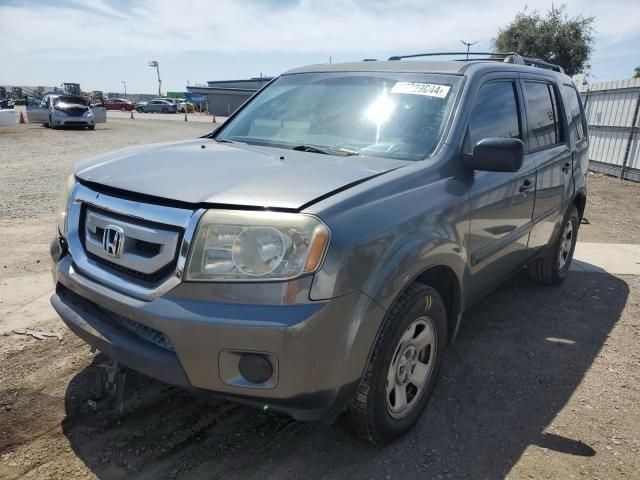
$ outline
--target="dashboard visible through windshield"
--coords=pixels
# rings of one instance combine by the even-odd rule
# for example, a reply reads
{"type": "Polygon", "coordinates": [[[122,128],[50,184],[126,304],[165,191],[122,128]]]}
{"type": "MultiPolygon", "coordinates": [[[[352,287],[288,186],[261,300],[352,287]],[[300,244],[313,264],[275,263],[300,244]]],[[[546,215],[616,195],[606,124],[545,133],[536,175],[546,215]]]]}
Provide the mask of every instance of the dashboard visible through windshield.
{"type": "Polygon", "coordinates": [[[377,72],[343,72],[339,73],[306,73],[283,75],[259,93],[233,118],[224,125],[214,137],[218,141],[239,142],[300,150],[317,153],[378,156],[403,160],[421,160],[430,155],[437,145],[445,127],[460,85],[460,76],[377,72]]]}

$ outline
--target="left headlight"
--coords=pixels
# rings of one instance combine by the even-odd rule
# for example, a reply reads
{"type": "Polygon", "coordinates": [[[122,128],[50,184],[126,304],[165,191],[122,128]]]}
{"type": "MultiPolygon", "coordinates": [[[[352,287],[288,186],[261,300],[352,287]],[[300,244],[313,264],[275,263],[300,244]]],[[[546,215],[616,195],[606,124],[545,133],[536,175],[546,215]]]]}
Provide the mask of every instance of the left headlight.
{"type": "Polygon", "coordinates": [[[76,183],[75,174],[71,174],[68,178],[65,184],[61,195],[59,201],[57,212],[57,224],[58,232],[62,237],[66,238],[67,234],[67,229],[68,207],[71,193],[76,183]]]}
{"type": "Polygon", "coordinates": [[[329,228],[316,217],[310,215],[285,213],[217,210],[209,210],[203,215],[198,226],[192,250],[188,261],[186,281],[264,281],[287,280],[315,272],[320,266],[324,258],[329,242],[329,228]]]}

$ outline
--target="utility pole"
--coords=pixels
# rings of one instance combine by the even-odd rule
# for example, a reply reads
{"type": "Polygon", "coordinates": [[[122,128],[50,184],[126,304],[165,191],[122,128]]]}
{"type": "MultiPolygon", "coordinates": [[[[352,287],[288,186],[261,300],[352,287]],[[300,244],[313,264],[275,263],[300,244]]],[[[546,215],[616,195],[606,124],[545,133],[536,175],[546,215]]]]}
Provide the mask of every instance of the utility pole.
{"type": "Polygon", "coordinates": [[[125,99],[127,98],[126,81],[122,80],[121,82],[124,86],[124,95],[125,99]]]}
{"type": "Polygon", "coordinates": [[[158,81],[158,96],[160,97],[162,96],[161,89],[161,81],[159,69],[159,62],[154,60],[155,61],[150,61],[148,62],[148,66],[156,68],[158,81]]]}
{"type": "Polygon", "coordinates": [[[461,40],[461,43],[464,45],[466,45],[467,49],[466,59],[468,60],[469,58],[470,46],[475,45],[477,42],[470,43],[463,40],[461,40]]]}

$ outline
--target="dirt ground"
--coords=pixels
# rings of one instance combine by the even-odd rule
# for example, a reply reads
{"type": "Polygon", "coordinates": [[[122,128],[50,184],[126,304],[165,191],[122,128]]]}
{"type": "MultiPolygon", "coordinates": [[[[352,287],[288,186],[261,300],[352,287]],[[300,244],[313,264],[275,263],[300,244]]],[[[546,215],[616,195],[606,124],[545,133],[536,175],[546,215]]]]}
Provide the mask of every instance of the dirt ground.
{"type": "MultiPolygon", "coordinates": [[[[457,342],[449,349],[441,378],[428,409],[415,429],[395,443],[381,449],[354,439],[341,419],[330,427],[303,424],[282,416],[214,400],[205,394],[183,391],[128,371],[127,402],[123,418],[108,410],[92,411],[86,403],[94,391],[94,376],[103,357],[91,355],[87,346],[65,328],[47,303],[51,287],[47,254],[57,193],[72,164],[92,154],[125,145],[199,136],[211,129],[205,124],[152,121],[128,123],[122,119],[94,131],[53,131],[31,125],[0,132],[0,204],[0,426],[0,479],[97,478],[106,479],[207,478],[301,478],[568,479],[640,479],[640,277],[572,272],[562,287],[544,288],[529,282],[525,275],[517,276],[467,312],[457,342]],[[40,340],[12,332],[17,325],[55,332],[63,337],[40,340]]],[[[639,244],[640,185],[589,174],[588,225],[581,226],[579,241],[639,244]]]]}

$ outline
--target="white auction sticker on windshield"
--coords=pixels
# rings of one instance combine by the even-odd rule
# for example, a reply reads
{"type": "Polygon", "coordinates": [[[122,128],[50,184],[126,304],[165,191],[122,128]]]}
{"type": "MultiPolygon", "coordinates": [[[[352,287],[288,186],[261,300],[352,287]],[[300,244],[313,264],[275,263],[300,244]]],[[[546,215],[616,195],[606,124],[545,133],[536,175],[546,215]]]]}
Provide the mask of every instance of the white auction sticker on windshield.
{"type": "Polygon", "coordinates": [[[398,82],[391,88],[391,93],[421,95],[441,98],[445,98],[450,90],[451,86],[434,84],[414,82],[398,82]]]}

